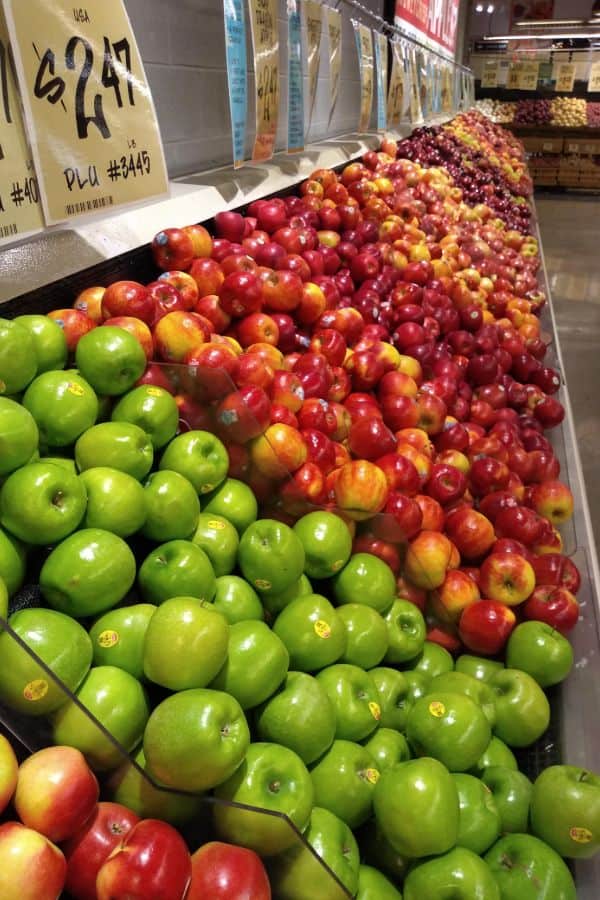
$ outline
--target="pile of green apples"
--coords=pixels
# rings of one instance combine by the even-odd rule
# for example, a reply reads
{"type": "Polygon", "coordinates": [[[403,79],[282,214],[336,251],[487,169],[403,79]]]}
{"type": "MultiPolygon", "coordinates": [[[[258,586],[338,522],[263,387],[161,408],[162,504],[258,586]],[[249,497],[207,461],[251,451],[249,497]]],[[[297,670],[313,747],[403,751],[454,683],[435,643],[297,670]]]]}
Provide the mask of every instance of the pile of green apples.
{"type": "Polygon", "coordinates": [[[499,900],[569,900],[577,894],[564,858],[589,858],[600,846],[600,777],[570,766],[551,766],[533,784],[519,770],[511,748],[525,748],[540,738],[550,723],[550,710],[544,689],[567,676],[573,661],[569,641],[542,622],[523,622],[510,634],[505,663],[464,654],[455,660],[443,647],[426,640],[426,625],[418,606],[398,596],[393,571],[375,555],[353,552],[349,525],[336,513],[320,510],[303,515],[294,526],[260,517],[251,488],[228,476],[228,450],[212,432],[193,430],[178,435],[178,408],[172,395],[154,384],[136,384],[147,364],[139,344],[130,333],[107,325],[81,337],[70,369],[63,330],[48,317],[25,316],[0,323],[0,571],[0,613],[7,618],[11,599],[28,579],[37,581],[45,605],[13,612],[0,636],[0,700],[11,710],[48,720],[54,743],[78,748],[95,771],[105,774],[113,798],[142,814],[182,822],[196,815],[204,795],[212,795],[217,836],[251,849],[268,860],[275,896],[291,900],[335,900],[348,895],[371,900],[436,898],[499,900]],[[300,833],[336,876],[328,885],[300,833]]]}

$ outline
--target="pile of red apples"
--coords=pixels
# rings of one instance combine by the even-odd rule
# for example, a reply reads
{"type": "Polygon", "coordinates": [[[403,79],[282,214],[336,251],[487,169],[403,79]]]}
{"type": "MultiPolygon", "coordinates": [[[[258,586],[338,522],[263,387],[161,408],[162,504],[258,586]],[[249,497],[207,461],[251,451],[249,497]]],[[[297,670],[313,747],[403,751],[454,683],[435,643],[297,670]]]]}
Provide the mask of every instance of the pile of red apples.
{"type": "MultiPolygon", "coordinates": [[[[145,349],[149,365],[141,381],[165,387],[177,395],[181,429],[215,430],[229,449],[230,475],[248,482],[266,511],[290,522],[316,506],[339,511],[354,535],[354,548],[382,557],[397,575],[399,594],[427,610],[430,637],[455,653],[463,646],[476,653],[498,654],[518,619],[537,619],[567,633],[577,622],[579,573],[563,552],[559,527],[573,515],[572,494],[559,479],[559,463],[544,432],[563,421],[559,372],[544,363],[547,347],[538,317],[546,301],[537,279],[540,262],[536,238],[508,226],[484,201],[470,206],[446,169],[398,157],[398,144],[385,138],[379,152],[369,152],[337,173],[323,169],[313,172],[295,194],[252,202],[245,213],[223,211],[215,217],[213,235],[201,225],[166,229],[155,236],[151,249],[162,274],[149,285],[122,281],[84,291],[71,309],[50,313],[63,324],[71,350],[86,330],[108,323],[131,330],[145,349]],[[185,375],[169,379],[175,363],[185,375]]],[[[498,127],[474,112],[453,124],[454,140],[478,141],[484,131],[494,146],[494,184],[507,172],[524,172],[523,155],[498,127]]]]}

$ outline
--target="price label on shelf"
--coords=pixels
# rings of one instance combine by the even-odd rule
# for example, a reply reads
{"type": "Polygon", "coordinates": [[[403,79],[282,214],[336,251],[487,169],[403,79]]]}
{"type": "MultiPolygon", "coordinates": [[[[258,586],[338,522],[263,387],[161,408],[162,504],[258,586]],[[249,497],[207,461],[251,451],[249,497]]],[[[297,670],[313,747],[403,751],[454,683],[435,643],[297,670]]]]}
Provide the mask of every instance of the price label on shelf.
{"type": "Polygon", "coordinates": [[[499,69],[498,62],[494,60],[487,60],[484,65],[481,81],[481,88],[496,88],[498,85],[498,81],[499,69]]]}
{"type": "Polygon", "coordinates": [[[387,127],[387,114],[386,97],[388,65],[388,43],[386,35],[379,32],[374,32],[375,48],[375,56],[377,76],[377,127],[378,131],[385,131],[387,127]]]}
{"type": "Polygon", "coordinates": [[[574,84],[576,67],[574,63],[558,63],[555,69],[555,90],[559,92],[572,92],[574,84]]]}
{"type": "Polygon", "coordinates": [[[0,7],[0,246],[7,243],[42,230],[44,223],[39,197],[39,189],[23,124],[21,104],[17,89],[12,57],[6,24],[0,7]]]}
{"type": "Polygon", "coordinates": [[[304,147],[304,103],[301,40],[301,23],[299,5],[299,0],[287,0],[288,30],[288,138],[287,143],[288,153],[300,152],[304,147]]]}
{"type": "Polygon", "coordinates": [[[600,61],[598,61],[591,64],[588,82],[588,92],[600,92],[600,61]]]}
{"type": "Polygon", "coordinates": [[[314,0],[305,0],[304,6],[305,10],[307,41],[308,72],[309,90],[309,127],[312,118],[317,89],[321,54],[322,16],[322,5],[314,0]]]}
{"type": "Polygon", "coordinates": [[[252,161],[262,161],[270,159],[273,154],[278,119],[279,103],[279,40],[278,35],[277,0],[249,0],[252,38],[253,42],[256,98],[256,126],[255,141],[252,156],[252,161]]]}
{"type": "Polygon", "coordinates": [[[359,62],[361,89],[360,114],[358,127],[360,132],[366,132],[369,128],[373,98],[374,84],[373,38],[371,30],[366,26],[353,20],[359,62]]]}
{"type": "Polygon", "coordinates": [[[522,67],[522,63],[516,62],[512,62],[509,67],[507,79],[506,88],[514,90],[519,89],[521,71],[522,67]]]}
{"type": "Polygon", "coordinates": [[[535,90],[537,86],[539,73],[539,62],[527,61],[522,63],[521,70],[519,76],[519,90],[535,90]]]}
{"type": "Polygon", "coordinates": [[[387,101],[387,113],[388,127],[392,128],[399,123],[402,115],[403,107],[404,81],[404,66],[399,42],[391,41],[392,57],[392,64],[387,101]]]}
{"type": "Polygon", "coordinates": [[[153,103],[136,42],[122,0],[88,0],[86,7],[75,7],[67,0],[5,0],[5,10],[39,183],[46,222],[50,224],[164,194],[168,183],[161,139],[153,103]]]}
{"type": "Polygon", "coordinates": [[[329,55],[330,65],[329,69],[330,91],[330,106],[329,121],[330,123],[336,106],[339,90],[341,69],[342,29],[341,13],[330,7],[326,7],[326,12],[329,46],[329,55]]]}
{"type": "Polygon", "coordinates": [[[234,168],[242,167],[244,161],[247,120],[247,65],[246,42],[246,24],[244,8],[244,0],[224,0],[224,18],[227,74],[234,168]]]}

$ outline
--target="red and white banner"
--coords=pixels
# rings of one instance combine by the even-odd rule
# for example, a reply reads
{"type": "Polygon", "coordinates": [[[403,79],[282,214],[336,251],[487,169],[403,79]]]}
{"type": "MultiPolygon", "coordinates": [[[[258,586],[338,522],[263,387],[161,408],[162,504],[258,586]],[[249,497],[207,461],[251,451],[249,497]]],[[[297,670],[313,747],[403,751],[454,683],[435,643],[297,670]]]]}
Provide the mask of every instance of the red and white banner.
{"type": "Polygon", "coordinates": [[[445,51],[447,55],[454,56],[455,50],[459,0],[396,0],[395,15],[396,24],[419,40],[429,45],[434,49],[445,51]]]}

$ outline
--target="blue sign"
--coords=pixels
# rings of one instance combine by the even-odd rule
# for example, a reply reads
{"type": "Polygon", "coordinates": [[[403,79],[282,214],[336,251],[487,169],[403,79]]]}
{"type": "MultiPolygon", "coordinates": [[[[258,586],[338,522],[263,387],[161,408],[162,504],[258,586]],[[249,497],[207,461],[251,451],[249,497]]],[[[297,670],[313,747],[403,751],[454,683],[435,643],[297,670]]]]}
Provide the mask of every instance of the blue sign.
{"type": "Polygon", "coordinates": [[[224,11],[226,46],[226,57],[228,80],[229,101],[232,131],[233,153],[234,166],[238,167],[242,165],[244,160],[247,119],[247,70],[246,47],[246,26],[244,10],[244,0],[224,0],[224,11]]]}

